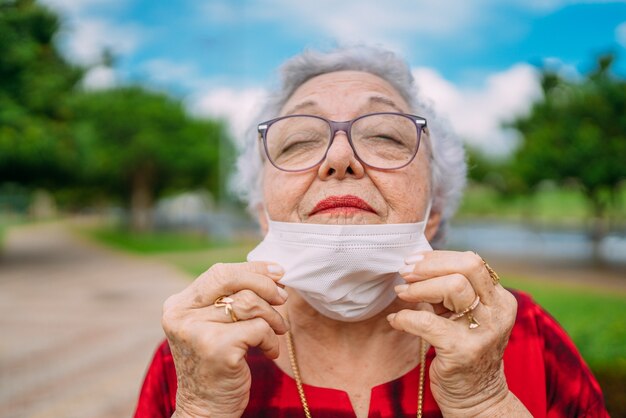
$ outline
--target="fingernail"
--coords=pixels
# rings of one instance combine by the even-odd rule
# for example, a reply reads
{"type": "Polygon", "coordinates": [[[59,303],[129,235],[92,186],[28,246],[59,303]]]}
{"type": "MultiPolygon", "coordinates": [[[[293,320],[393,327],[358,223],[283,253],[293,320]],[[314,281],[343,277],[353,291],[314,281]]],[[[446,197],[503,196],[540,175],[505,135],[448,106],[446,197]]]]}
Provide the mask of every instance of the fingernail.
{"type": "Polygon", "coordinates": [[[413,264],[408,264],[410,265],[403,266],[403,267],[399,269],[399,273],[402,275],[404,275],[412,273],[414,271],[415,265],[413,264]]]}
{"type": "Polygon", "coordinates": [[[284,274],[284,270],[280,265],[274,264],[269,264],[267,267],[268,272],[272,274],[280,275],[284,274]]]}
{"type": "Polygon", "coordinates": [[[386,317],[388,321],[392,321],[395,317],[397,315],[394,313],[389,314],[387,317],[386,317]]]}
{"type": "Polygon", "coordinates": [[[401,284],[403,285],[399,285],[395,286],[395,290],[397,293],[401,293],[406,291],[409,287],[409,285],[407,284],[401,284]]]}
{"type": "Polygon", "coordinates": [[[278,293],[282,298],[284,300],[286,300],[288,297],[288,292],[285,290],[279,287],[277,287],[278,293]]]}
{"type": "Polygon", "coordinates": [[[414,264],[424,259],[424,255],[422,254],[416,254],[411,256],[410,256],[405,259],[405,263],[408,264],[414,264]]]}

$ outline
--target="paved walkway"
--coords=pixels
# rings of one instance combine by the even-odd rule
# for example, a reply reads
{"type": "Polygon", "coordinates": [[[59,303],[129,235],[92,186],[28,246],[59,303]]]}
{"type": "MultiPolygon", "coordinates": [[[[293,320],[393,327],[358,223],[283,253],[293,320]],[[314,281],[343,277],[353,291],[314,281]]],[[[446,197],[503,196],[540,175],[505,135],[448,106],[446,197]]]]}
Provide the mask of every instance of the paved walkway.
{"type": "Polygon", "coordinates": [[[159,323],[161,306],[166,297],[182,289],[188,282],[183,274],[166,264],[134,257],[102,248],[74,236],[61,224],[44,224],[15,228],[10,231],[4,250],[0,255],[0,413],[3,418],[131,417],[146,367],[158,342],[164,337],[159,323]]]}

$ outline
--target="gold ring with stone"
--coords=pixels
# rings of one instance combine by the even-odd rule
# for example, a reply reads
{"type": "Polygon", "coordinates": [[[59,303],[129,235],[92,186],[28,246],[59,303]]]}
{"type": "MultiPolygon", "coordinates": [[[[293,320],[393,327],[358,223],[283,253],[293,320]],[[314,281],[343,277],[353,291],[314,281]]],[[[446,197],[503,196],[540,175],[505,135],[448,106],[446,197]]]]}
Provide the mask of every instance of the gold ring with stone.
{"type": "Polygon", "coordinates": [[[470,305],[461,312],[453,314],[449,319],[455,320],[467,315],[469,326],[470,329],[474,329],[481,325],[480,324],[473,315],[472,311],[477,307],[480,302],[480,297],[476,296],[474,300],[471,305],[470,305]]]}
{"type": "Polygon", "coordinates": [[[237,322],[238,319],[231,304],[235,302],[233,298],[226,296],[221,296],[215,300],[214,305],[219,308],[224,306],[225,314],[231,317],[232,322],[237,322]]]}

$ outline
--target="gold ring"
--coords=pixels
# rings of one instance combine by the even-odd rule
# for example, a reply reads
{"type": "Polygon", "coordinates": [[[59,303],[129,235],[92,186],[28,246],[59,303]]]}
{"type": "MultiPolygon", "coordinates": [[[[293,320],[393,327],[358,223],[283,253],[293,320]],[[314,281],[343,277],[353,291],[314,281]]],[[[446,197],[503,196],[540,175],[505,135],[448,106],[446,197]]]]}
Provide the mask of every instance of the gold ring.
{"type": "Polygon", "coordinates": [[[233,303],[235,302],[233,298],[226,296],[221,296],[215,300],[214,305],[215,306],[219,308],[220,307],[224,307],[225,311],[225,314],[229,315],[231,318],[232,322],[236,322],[239,320],[238,319],[233,309],[232,304],[233,303]]]}
{"type": "Polygon", "coordinates": [[[472,304],[459,313],[454,313],[449,319],[455,320],[467,315],[469,328],[474,329],[481,325],[480,324],[473,315],[473,310],[477,307],[480,302],[480,297],[477,295],[472,304]]]}
{"type": "Polygon", "coordinates": [[[500,283],[500,279],[497,273],[491,268],[487,262],[483,259],[483,262],[485,267],[489,273],[490,276],[492,280],[492,282],[494,286],[500,283]]]}
{"type": "Polygon", "coordinates": [[[471,305],[470,305],[461,312],[453,314],[451,317],[452,321],[460,318],[473,311],[478,305],[480,301],[480,297],[476,296],[474,300],[471,305]]]}

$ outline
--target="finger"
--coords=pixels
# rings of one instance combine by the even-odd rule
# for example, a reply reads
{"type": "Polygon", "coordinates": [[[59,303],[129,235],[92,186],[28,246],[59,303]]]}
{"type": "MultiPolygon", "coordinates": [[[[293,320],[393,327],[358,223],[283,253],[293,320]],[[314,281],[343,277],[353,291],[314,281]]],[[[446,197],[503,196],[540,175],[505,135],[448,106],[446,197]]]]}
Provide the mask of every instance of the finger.
{"type": "Polygon", "coordinates": [[[431,345],[438,349],[449,347],[454,339],[458,338],[459,330],[455,323],[447,319],[441,317],[432,312],[424,310],[417,311],[405,309],[387,316],[388,321],[393,328],[424,338],[431,345]]]}
{"type": "MultiPolygon", "coordinates": [[[[230,296],[235,301],[230,304],[239,322],[256,318],[260,318],[266,321],[274,331],[276,333],[281,335],[287,332],[289,328],[287,323],[284,319],[268,302],[261,298],[252,291],[248,289],[244,289],[230,296]]],[[[204,319],[208,321],[227,323],[233,323],[232,318],[226,307],[220,307],[213,306],[203,309],[204,319]]]]}
{"type": "Polygon", "coordinates": [[[276,264],[256,261],[252,262],[227,264],[222,263],[216,264],[196,279],[193,284],[183,291],[184,295],[184,302],[190,307],[197,308],[212,305],[217,298],[224,295],[228,296],[246,288],[251,290],[272,305],[282,305],[286,300],[284,292],[279,292],[276,282],[282,277],[283,271],[281,267],[276,264]]]}
{"type": "Polygon", "coordinates": [[[473,252],[437,251],[421,253],[421,257],[408,257],[406,261],[414,261],[406,266],[399,270],[401,275],[407,282],[415,282],[456,273],[460,273],[468,279],[475,291],[480,297],[482,302],[487,305],[493,304],[497,297],[497,286],[494,285],[481,257],[473,252]]]}
{"type": "Polygon", "coordinates": [[[235,323],[236,330],[232,332],[233,338],[237,338],[236,343],[246,350],[250,347],[259,347],[268,358],[275,359],[279,357],[279,341],[277,336],[266,321],[260,318],[255,318],[250,320],[235,323]]]}
{"type": "Polygon", "coordinates": [[[476,294],[473,287],[466,277],[457,273],[409,284],[399,285],[395,287],[398,297],[409,302],[426,302],[432,304],[441,304],[450,311],[461,312],[473,303],[476,298],[476,294]]]}

